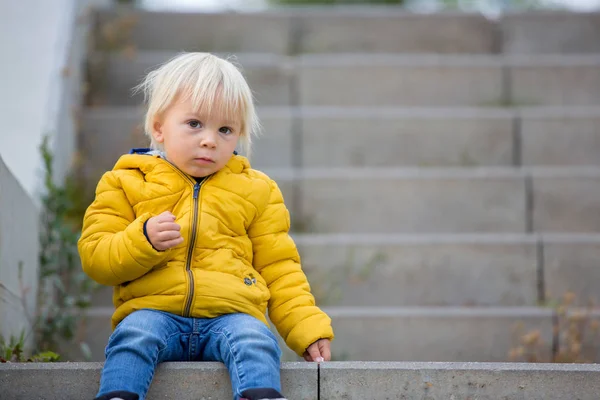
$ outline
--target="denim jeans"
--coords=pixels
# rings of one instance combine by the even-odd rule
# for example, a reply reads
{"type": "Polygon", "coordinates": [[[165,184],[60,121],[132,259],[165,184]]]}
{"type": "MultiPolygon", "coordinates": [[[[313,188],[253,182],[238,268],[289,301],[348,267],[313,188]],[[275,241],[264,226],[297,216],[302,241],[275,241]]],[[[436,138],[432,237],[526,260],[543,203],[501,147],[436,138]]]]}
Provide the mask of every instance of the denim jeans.
{"type": "Polygon", "coordinates": [[[119,323],[109,340],[106,350],[106,360],[102,373],[98,396],[114,391],[122,390],[138,394],[141,400],[145,398],[158,363],[168,361],[222,361],[228,369],[235,400],[239,399],[242,391],[252,388],[267,387],[280,391],[280,363],[281,351],[274,335],[264,323],[246,314],[231,314],[209,319],[187,318],[160,311],[144,309],[132,313],[119,323]]]}

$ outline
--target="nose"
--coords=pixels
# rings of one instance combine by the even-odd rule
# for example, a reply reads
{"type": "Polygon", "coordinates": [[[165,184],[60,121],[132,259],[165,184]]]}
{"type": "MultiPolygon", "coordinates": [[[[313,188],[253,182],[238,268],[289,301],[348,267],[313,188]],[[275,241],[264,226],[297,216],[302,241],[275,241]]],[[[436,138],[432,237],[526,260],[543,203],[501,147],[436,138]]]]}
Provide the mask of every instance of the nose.
{"type": "Polygon", "coordinates": [[[207,129],[201,137],[200,145],[204,148],[208,148],[212,149],[216,148],[217,142],[216,133],[209,129],[207,129]]]}

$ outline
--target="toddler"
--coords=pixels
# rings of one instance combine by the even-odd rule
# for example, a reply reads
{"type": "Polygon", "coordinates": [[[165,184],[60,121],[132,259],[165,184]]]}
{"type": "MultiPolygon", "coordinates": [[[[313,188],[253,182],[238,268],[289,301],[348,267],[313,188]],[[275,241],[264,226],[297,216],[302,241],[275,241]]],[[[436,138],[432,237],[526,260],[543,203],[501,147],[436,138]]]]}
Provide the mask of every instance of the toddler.
{"type": "Polygon", "coordinates": [[[113,298],[115,309],[112,319],[113,332],[106,347],[106,359],[96,400],[144,400],[158,363],[169,361],[219,361],[225,364],[229,372],[234,399],[282,399],[280,379],[280,348],[268,325],[266,313],[290,348],[307,361],[320,362],[330,360],[330,342],[334,337],[330,318],[316,306],[295,245],[289,235],[290,218],[278,185],[265,174],[251,168],[248,159],[235,151],[239,143],[249,156],[252,137],[259,125],[250,88],[241,73],[231,62],[206,53],[183,53],[149,73],[138,89],[144,92],[148,107],[144,128],[151,141],[151,149],[134,149],[119,159],[113,169],[103,175],[97,187],[95,199],[85,213],[82,233],[78,246],[84,271],[98,283],[114,287],[113,298]]]}

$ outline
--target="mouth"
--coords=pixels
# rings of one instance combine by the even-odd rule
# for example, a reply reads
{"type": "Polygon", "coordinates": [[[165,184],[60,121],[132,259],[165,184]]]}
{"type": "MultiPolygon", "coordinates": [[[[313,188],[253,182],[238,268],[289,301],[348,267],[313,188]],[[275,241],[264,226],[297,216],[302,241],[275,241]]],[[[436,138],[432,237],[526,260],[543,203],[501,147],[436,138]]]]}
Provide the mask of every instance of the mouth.
{"type": "Polygon", "coordinates": [[[206,164],[211,164],[215,162],[214,160],[208,157],[198,157],[194,159],[197,163],[206,164]]]}

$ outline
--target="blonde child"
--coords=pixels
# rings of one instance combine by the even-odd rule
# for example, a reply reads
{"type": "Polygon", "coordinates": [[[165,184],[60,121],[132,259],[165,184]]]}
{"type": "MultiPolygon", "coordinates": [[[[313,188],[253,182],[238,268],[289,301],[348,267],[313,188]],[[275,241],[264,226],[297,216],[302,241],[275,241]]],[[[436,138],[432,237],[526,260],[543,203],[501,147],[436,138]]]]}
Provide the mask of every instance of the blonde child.
{"type": "Polygon", "coordinates": [[[114,330],[109,340],[97,400],[144,400],[157,365],[166,361],[221,361],[227,366],[235,399],[282,399],[280,383],[280,350],[265,317],[266,311],[288,346],[306,360],[318,362],[330,360],[330,341],[334,338],[330,318],[316,306],[295,245],[289,235],[290,219],[279,188],[268,176],[251,168],[248,159],[234,152],[239,142],[249,155],[252,136],[258,125],[250,89],[239,70],[228,61],[206,53],[185,53],[176,57],[149,74],[139,88],[144,91],[148,105],[145,128],[153,149],[135,149],[120,158],[112,170],[104,174],[97,187],[95,200],[86,211],[81,239],[78,244],[84,271],[97,282],[114,287],[112,326],[114,330]]]}

